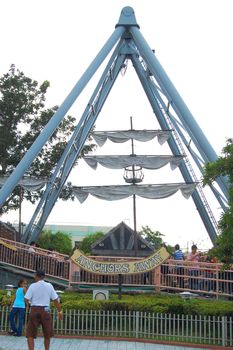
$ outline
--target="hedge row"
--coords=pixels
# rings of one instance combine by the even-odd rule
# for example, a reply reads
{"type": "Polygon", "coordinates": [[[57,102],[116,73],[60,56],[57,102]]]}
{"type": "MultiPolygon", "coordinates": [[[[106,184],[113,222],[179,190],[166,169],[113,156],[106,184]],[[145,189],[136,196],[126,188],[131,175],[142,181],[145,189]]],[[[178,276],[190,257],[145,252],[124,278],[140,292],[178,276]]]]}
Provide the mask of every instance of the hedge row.
{"type": "Polygon", "coordinates": [[[87,310],[123,311],[134,311],[156,313],[185,314],[192,315],[229,316],[233,316],[233,302],[218,300],[194,299],[184,300],[181,297],[172,295],[168,296],[154,295],[123,295],[122,299],[118,301],[118,296],[113,294],[111,295],[109,300],[105,301],[96,301],[92,300],[92,294],[74,293],[65,293],[62,297],[62,306],[64,309],[87,310]]]}
{"type": "MultiPolygon", "coordinates": [[[[94,310],[117,311],[134,311],[156,313],[195,315],[218,316],[233,316],[233,303],[229,301],[217,300],[194,299],[184,300],[178,296],[172,295],[167,296],[157,295],[149,295],[145,294],[137,295],[123,295],[121,300],[118,300],[118,296],[115,294],[111,294],[109,300],[105,301],[100,301],[92,300],[92,294],[88,293],[66,292],[62,296],[62,308],[70,310],[94,310]]],[[[10,305],[13,297],[7,297],[5,291],[0,292],[0,305],[10,305]]]]}

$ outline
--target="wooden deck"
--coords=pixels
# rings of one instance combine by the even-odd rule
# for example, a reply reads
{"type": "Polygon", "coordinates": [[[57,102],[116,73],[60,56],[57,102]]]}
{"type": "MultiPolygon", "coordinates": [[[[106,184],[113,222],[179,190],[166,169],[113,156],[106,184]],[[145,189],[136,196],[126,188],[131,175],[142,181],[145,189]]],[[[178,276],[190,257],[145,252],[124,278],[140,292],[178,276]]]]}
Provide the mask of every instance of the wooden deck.
{"type": "MultiPolygon", "coordinates": [[[[184,349],[191,350],[200,349],[200,348],[171,345],[155,344],[138,342],[130,341],[122,341],[100,340],[79,339],[65,338],[52,338],[50,348],[52,350],[186,350],[184,349]]],[[[17,337],[2,335],[0,335],[0,350],[27,350],[27,343],[25,337],[17,337]]],[[[43,338],[39,337],[35,340],[35,350],[43,350],[43,338]]],[[[211,348],[201,348],[204,350],[208,350],[211,348]]]]}

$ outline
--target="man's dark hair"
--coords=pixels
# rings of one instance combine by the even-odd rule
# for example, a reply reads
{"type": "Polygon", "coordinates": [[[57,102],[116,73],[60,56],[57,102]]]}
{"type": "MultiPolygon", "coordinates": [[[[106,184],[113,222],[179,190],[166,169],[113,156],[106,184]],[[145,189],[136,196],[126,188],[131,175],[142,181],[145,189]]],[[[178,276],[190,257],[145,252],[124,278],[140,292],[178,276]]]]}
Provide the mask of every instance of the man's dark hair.
{"type": "Polygon", "coordinates": [[[37,269],[39,270],[36,270],[35,274],[36,276],[41,278],[45,277],[45,271],[41,269],[37,269]]]}
{"type": "Polygon", "coordinates": [[[174,248],[177,250],[181,249],[180,248],[179,244],[176,244],[174,248]]]}

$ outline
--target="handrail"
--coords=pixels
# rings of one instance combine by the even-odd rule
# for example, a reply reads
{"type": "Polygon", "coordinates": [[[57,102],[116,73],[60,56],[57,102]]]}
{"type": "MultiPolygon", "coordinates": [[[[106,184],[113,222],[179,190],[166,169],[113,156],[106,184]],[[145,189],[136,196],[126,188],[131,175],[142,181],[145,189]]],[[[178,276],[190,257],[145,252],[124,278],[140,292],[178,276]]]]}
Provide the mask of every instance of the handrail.
{"type": "Polygon", "coordinates": [[[4,238],[0,238],[0,261],[8,265],[32,272],[39,268],[44,269],[47,275],[61,279],[69,280],[70,262],[68,256],[63,254],[57,253],[53,253],[50,251],[41,248],[35,247],[35,252],[30,252],[29,250],[30,246],[19,242],[9,240],[4,238]]]}
{"type": "MultiPolygon", "coordinates": [[[[196,262],[168,259],[167,261],[149,272],[135,275],[122,275],[123,278],[122,285],[132,287],[143,286],[152,288],[159,293],[163,291],[168,292],[175,292],[179,293],[183,291],[197,293],[201,295],[213,296],[217,298],[221,296],[232,298],[233,294],[233,265],[227,270],[222,271],[223,263],[196,262]]],[[[77,287],[81,285],[104,286],[117,286],[119,282],[117,275],[99,275],[88,272],[82,269],[69,259],[67,255],[57,253],[56,257],[50,256],[51,252],[45,249],[37,248],[35,254],[28,251],[30,246],[22,243],[0,238],[0,261],[6,265],[16,267],[26,271],[34,271],[38,268],[43,268],[48,276],[68,281],[70,285],[77,287]]],[[[121,260],[128,261],[139,260],[144,258],[134,257],[92,256],[90,258],[100,261],[117,261],[121,260]]]]}
{"type": "MultiPolygon", "coordinates": [[[[0,237],[0,241],[2,241],[8,244],[15,246],[17,248],[28,250],[30,247],[30,245],[15,241],[0,237]]],[[[38,254],[42,254],[47,255],[52,252],[49,252],[51,251],[38,247],[33,247],[36,251],[38,254]]],[[[68,257],[68,255],[57,252],[56,251],[56,256],[64,258],[68,257]]]]}

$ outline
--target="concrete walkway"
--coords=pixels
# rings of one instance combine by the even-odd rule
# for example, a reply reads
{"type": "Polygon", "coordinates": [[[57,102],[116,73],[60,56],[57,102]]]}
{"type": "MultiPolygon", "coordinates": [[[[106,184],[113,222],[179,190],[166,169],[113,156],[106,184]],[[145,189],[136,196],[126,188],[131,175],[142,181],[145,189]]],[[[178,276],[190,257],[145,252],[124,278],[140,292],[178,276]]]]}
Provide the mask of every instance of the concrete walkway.
{"type": "MultiPolygon", "coordinates": [[[[150,344],[146,343],[125,341],[98,340],[81,339],[64,338],[52,338],[51,341],[50,350],[185,350],[183,349],[190,350],[200,349],[200,348],[189,347],[185,347],[173,345],[150,344]]],[[[0,350],[27,350],[27,343],[25,337],[16,337],[12,336],[0,335],[0,350]]],[[[35,341],[35,350],[44,350],[43,342],[43,338],[39,337],[35,341]]],[[[210,350],[207,348],[201,349],[205,350],[210,350]]]]}

